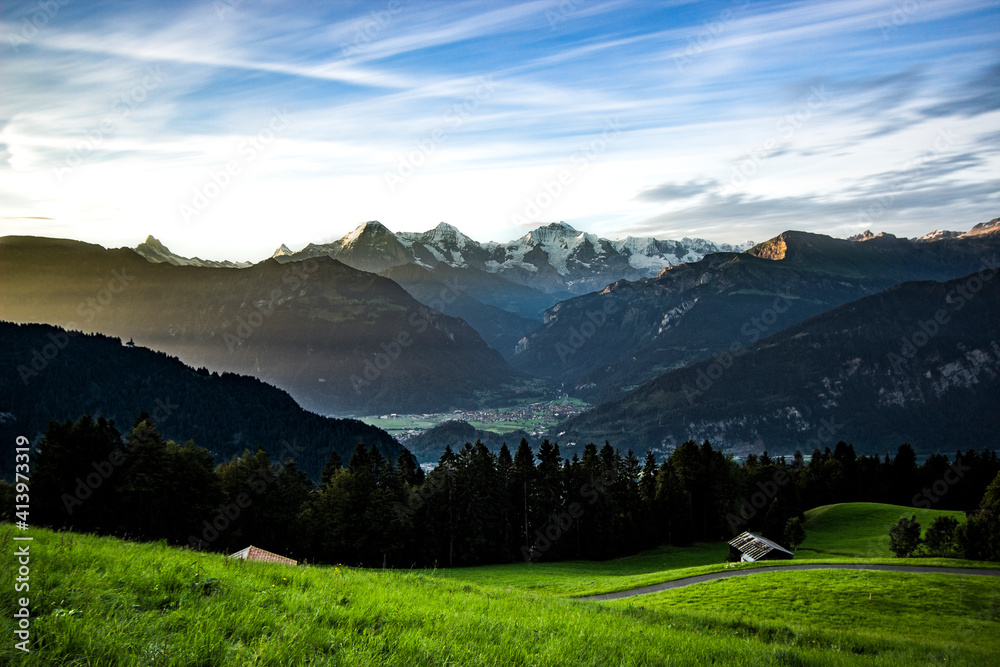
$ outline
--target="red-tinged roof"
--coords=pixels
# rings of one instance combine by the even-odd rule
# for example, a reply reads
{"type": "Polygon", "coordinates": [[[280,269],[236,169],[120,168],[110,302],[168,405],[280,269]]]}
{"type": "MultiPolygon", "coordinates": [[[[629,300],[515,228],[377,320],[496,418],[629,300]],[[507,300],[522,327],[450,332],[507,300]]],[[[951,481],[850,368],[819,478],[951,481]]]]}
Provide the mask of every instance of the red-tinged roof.
{"type": "Polygon", "coordinates": [[[265,550],[251,545],[251,546],[230,555],[229,557],[249,560],[280,563],[292,565],[297,565],[297,561],[265,550]]]}

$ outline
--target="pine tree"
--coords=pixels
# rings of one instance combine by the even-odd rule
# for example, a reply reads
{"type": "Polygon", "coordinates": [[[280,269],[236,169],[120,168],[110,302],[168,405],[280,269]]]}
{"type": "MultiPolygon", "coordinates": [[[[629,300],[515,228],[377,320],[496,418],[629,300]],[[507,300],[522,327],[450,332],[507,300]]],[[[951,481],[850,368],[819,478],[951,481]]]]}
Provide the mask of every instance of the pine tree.
{"type": "Polygon", "coordinates": [[[121,469],[125,454],[122,439],[113,422],[100,417],[95,422],[90,415],[83,415],[74,424],[67,420],[63,423],[51,422],[34,456],[34,467],[31,477],[33,519],[42,525],[88,532],[110,532],[117,526],[120,504],[116,496],[116,488],[123,480],[121,469]]]}

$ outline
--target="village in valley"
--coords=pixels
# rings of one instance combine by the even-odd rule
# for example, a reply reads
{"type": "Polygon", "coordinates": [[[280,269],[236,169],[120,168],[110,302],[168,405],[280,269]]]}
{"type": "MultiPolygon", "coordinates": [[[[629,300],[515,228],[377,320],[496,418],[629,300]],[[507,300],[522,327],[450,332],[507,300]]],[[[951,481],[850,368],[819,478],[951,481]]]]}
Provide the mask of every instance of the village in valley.
{"type": "Polygon", "coordinates": [[[402,443],[421,432],[445,422],[454,420],[465,421],[477,428],[502,434],[521,429],[536,437],[542,437],[556,424],[585,410],[587,405],[581,401],[564,397],[560,400],[528,403],[524,405],[500,408],[485,408],[465,411],[457,410],[442,413],[402,414],[395,413],[358,417],[361,421],[378,427],[393,435],[402,443]]]}

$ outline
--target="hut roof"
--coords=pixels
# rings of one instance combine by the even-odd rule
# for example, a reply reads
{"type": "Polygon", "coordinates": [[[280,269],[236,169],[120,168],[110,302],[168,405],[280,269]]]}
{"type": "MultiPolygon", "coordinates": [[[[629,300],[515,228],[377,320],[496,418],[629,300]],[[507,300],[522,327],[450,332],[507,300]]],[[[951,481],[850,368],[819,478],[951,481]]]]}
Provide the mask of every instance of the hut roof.
{"type": "Polygon", "coordinates": [[[728,543],[743,554],[744,559],[752,562],[762,559],[773,551],[777,551],[787,555],[787,557],[793,557],[792,553],[780,545],[768,539],[749,532],[743,532],[728,543]]]}
{"type": "Polygon", "coordinates": [[[230,555],[230,557],[248,560],[283,563],[284,564],[297,565],[297,561],[265,550],[251,545],[242,550],[230,555]]]}

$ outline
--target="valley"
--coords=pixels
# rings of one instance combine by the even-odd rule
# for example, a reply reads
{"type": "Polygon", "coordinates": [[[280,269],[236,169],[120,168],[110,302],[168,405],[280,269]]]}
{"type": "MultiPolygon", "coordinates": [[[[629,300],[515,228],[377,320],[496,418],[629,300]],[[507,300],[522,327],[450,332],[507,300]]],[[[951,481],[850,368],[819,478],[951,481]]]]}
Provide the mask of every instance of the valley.
{"type": "Polygon", "coordinates": [[[581,401],[564,396],[552,401],[534,402],[522,405],[500,408],[434,414],[404,415],[395,414],[357,417],[360,421],[381,428],[404,443],[411,437],[450,420],[466,422],[478,429],[494,432],[500,435],[519,430],[525,431],[535,437],[547,436],[558,423],[583,411],[589,406],[581,401]]]}
{"type": "Polygon", "coordinates": [[[508,244],[480,244],[444,222],[424,233],[392,232],[378,222],[366,222],[337,242],[280,250],[261,263],[207,261],[179,256],[151,236],[135,249],[110,250],[76,241],[22,237],[0,238],[0,272],[9,296],[0,306],[0,319],[61,325],[71,330],[106,334],[175,356],[193,368],[248,374],[286,391],[306,410],[335,417],[359,417],[403,440],[418,437],[421,461],[435,461],[445,447],[428,441],[434,427],[447,419],[466,422],[496,450],[504,436],[582,444],[622,439],[663,452],[690,438],[711,440],[739,457],[764,450],[809,453],[845,438],[864,451],[888,451],[907,440],[922,454],[959,447],[996,431],[988,405],[1000,394],[995,268],[1000,265],[1000,221],[992,220],[959,232],[908,239],[870,233],[848,239],[791,231],[744,250],[697,239],[608,241],[561,223],[547,224],[508,244]],[[944,407],[919,410],[929,400],[944,407]]]}

